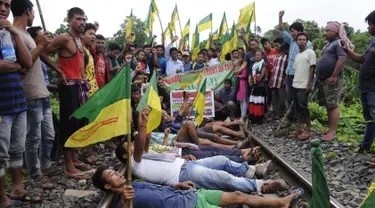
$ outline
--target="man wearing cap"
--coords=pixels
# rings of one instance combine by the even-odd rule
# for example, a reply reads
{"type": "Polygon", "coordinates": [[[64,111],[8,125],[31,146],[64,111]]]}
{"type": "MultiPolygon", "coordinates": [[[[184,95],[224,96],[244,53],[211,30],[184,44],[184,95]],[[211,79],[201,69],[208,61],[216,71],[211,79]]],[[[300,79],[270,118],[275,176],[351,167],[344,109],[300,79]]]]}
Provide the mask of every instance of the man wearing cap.
{"type": "Polygon", "coordinates": [[[317,64],[318,83],[319,91],[318,97],[320,105],[325,105],[327,109],[328,121],[328,130],[324,132],[323,141],[331,141],[335,139],[336,135],[336,131],[340,117],[339,102],[344,82],[344,78],[343,69],[347,56],[340,43],[342,39],[347,43],[350,49],[354,49],[354,47],[346,36],[346,33],[343,25],[337,22],[328,22],[325,31],[326,38],[328,42],[322,50],[322,54],[317,64]]]}
{"type": "Polygon", "coordinates": [[[183,72],[187,72],[191,70],[192,68],[192,63],[190,59],[190,53],[187,51],[183,51],[182,54],[183,68],[183,72]]]}

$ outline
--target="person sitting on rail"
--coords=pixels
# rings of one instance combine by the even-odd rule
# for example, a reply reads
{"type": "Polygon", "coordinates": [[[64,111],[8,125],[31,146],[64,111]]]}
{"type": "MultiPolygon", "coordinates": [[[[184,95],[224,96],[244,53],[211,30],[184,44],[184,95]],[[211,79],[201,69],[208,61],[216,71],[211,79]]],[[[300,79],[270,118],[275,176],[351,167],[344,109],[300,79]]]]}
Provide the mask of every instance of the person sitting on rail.
{"type": "MultiPolygon", "coordinates": [[[[196,130],[199,137],[211,140],[213,142],[228,145],[235,145],[240,143],[240,141],[235,141],[228,139],[222,138],[214,133],[219,133],[230,136],[235,137],[242,139],[245,138],[245,133],[243,129],[242,125],[238,120],[233,122],[212,122],[207,124],[203,127],[196,130]],[[239,126],[239,131],[235,131],[229,128],[233,126],[239,126]]],[[[159,128],[159,130],[163,131],[167,128],[170,128],[172,133],[176,133],[182,129],[183,125],[184,119],[189,113],[189,108],[191,104],[188,104],[189,94],[190,93],[186,93],[184,98],[184,102],[181,107],[179,112],[176,117],[171,116],[165,111],[163,111],[162,116],[162,123],[159,128]]],[[[195,131],[195,124],[190,124],[193,125],[195,131]]]]}
{"type": "Polygon", "coordinates": [[[133,182],[132,185],[127,185],[127,181],[121,173],[103,166],[102,166],[97,169],[92,178],[94,186],[108,193],[114,193],[115,197],[112,201],[116,207],[127,207],[130,200],[133,200],[133,206],[136,208],[161,208],[168,207],[191,208],[196,208],[219,207],[231,205],[247,205],[251,207],[278,207],[283,208],[294,207],[304,194],[304,189],[298,188],[289,191],[288,195],[282,198],[278,198],[265,196],[263,197],[251,195],[236,191],[237,192],[225,192],[218,190],[205,190],[203,189],[197,190],[194,183],[190,181],[170,184],[167,186],[159,186],[151,183],[143,182],[133,182]]]}
{"type": "MultiPolygon", "coordinates": [[[[255,175],[264,176],[267,166],[249,166],[246,162],[240,163],[234,162],[223,156],[217,156],[195,161],[184,161],[186,159],[178,158],[172,155],[167,155],[164,157],[153,157],[152,154],[144,155],[144,150],[149,148],[146,144],[146,127],[150,110],[146,107],[143,111],[138,114],[138,136],[135,140],[134,151],[131,158],[127,158],[132,161],[132,171],[135,176],[157,184],[172,184],[191,180],[200,188],[214,189],[234,191],[240,191],[248,193],[253,192],[261,193],[271,191],[286,190],[287,186],[283,180],[269,180],[265,181],[252,179],[255,175]]],[[[194,159],[192,155],[187,155],[183,158],[190,159],[194,159]]]]}

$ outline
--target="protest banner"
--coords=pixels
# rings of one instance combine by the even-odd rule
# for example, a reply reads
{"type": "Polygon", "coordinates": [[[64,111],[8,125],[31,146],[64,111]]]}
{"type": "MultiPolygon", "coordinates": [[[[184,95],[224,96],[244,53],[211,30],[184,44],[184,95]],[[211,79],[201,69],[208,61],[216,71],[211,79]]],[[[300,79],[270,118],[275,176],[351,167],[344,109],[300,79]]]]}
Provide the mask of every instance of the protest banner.
{"type": "MultiPolygon", "coordinates": [[[[180,108],[184,101],[184,92],[190,94],[190,96],[188,100],[188,103],[193,103],[197,92],[196,90],[174,90],[170,92],[170,108],[171,112],[170,112],[172,116],[176,117],[180,110],[180,108]]],[[[206,96],[205,109],[204,118],[211,118],[215,116],[214,99],[214,92],[212,91],[208,91],[206,92],[206,96]]],[[[195,113],[195,109],[193,109],[192,114],[191,112],[190,118],[194,118],[195,113]]]]}
{"type": "Polygon", "coordinates": [[[215,66],[204,68],[204,69],[191,72],[181,73],[163,78],[164,85],[166,90],[169,91],[182,89],[187,90],[196,90],[199,85],[199,76],[201,72],[204,72],[204,76],[207,80],[206,89],[209,90],[214,90],[222,88],[223,84],[226,79],[232,79],[234,75],[234,70],[237,70],[240,66],[235,63],[229,62],[225,62],[215,66]],[[187,85],[191,85],[187,87],[182,87],[187,85]]]}

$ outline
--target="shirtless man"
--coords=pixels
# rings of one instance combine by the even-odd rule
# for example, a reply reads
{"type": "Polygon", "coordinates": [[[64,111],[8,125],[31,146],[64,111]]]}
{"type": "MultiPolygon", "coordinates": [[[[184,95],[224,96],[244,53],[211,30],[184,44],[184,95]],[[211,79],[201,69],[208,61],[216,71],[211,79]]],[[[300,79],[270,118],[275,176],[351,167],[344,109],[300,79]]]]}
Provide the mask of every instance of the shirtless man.
{"type": "Polygon", "coordinates": [[[64,145],[68,138],[76,131],[85,125],[85,121],[72,118],[69,116],[86,101],[88,96],[89,84],[85,78],[84,57],[84,53],[83,46],[81,42],[81,36],[85,28],[86,17],[84,12],[81,8],[73,7],[68,12],[68,22],[70,26],[69,32],[58,35],[48,47],[47,49],[47,53],[52,53],[58,51],[58,59],[60,70],[52,61],[47,59],[46,64],[57,71],[61,71],[62,73],[61,77],[63,82],[59,85],[60,113],[60,144],[63,151],[65,163],[65,174],[71,177],[78,178],[86,177],[84,173],[78,170],[77,168],[87,170],[91,168],[90,166],[78,160],[78,156],[76,150],[74,149],[65,148],[64,145]]]}

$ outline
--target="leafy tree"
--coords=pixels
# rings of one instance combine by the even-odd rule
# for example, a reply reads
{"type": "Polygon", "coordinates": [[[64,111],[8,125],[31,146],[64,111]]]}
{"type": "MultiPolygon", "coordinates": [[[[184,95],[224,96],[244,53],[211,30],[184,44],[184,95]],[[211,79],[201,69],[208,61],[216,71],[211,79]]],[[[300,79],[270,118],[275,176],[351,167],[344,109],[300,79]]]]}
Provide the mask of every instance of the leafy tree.
{"type": "Polygon", "coordinates": [[[57,29],[56,30],[54,34],[55,37],[60,34],[65,33],[69,31],[69,25],[67,24],[60,24],[60,27],[57,29]]]}
{"type": "MultiPolygon", "coordinates": [[[[135,43],[140,47],[141,46],[143,46],[146,39],[145,28],[144,30],[144,25],[143,21],[135,16],[132,17],[134,18],[133,25],[134,33],[136,37],[135,43]]],[[[125,37],[126,29],[128,21],[129,16],[127,16],[123,23],[120,25],[120,29],[113,35],[113,38],[110,38],[110,40],[119,44],[122,45],[125,43],[125,37]]]]}
{"type": "Polygon", "coordinates": [[[348,38],[350,39],[351,38],[353,34],[355,34],[354,28],[350,26],[349,25],[347,22],[344,22],[343,24],[348,38]]]}
{"type": "MultiPolygon", "coordinates": [[[[276,39],[278,37],[279,37],[278,25],[276,25],[272,30],[268,30],[264,35],[264,37],[272,41],[276,39]]],[[[284,24],[285,31],[286,30],[288,30],[290,26],[287,22],[282,23],[284,24]]]]}
{"type": "Polygon", "coordinates": [[[295,20],[302,23],[304,27],[304,31],[308,36],[309,40],[311,41],[317,38],[321,37],[322,31],[321,33],[321,29],[318,25],[317,22],[313,21],[309,21],[308,19],[307,21],[300,19],[295,20]]]}

